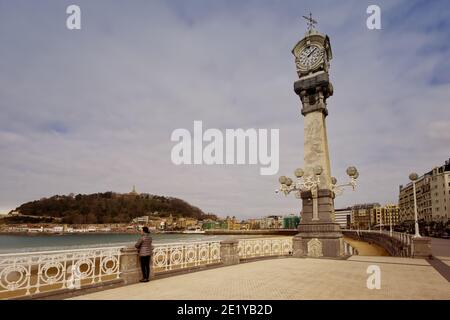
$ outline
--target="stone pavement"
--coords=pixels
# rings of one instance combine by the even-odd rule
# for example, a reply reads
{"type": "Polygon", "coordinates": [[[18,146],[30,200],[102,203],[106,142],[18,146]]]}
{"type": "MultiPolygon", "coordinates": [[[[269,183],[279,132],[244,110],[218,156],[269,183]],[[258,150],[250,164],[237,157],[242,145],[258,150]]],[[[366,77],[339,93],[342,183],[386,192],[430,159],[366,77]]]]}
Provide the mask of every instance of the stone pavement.
{"type": "Polygon", "coordinates": [[[231,299],[389,299],[450,299],[450,283],[443,277],[424,259],[389,257],[352,256],[349,260],[309,259],[288,258],[257,261],[181,275],[89,294],[73,298],[90,300],[103,299],[171,299],[179,300],[202,299],[224,300],[231,299]],[[368,265],[378,265],[381,270],[381,289],[368,289],[366,285],[369,276],[366,272],[368,265]]]}
{"type": "Polygon", "coordinates": [[[446,257],[450,257],[450,239],[431,238],[432,252],[434,256],[438,256],[442,257],[442,256],[446,257]]]}

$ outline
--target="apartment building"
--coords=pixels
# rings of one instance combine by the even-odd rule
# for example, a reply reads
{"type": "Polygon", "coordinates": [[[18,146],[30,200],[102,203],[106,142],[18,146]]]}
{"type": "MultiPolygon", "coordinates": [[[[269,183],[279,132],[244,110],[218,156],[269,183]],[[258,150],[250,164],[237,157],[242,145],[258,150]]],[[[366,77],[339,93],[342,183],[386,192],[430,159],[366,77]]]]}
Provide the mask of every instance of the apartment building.
{"type": "MultiPolygon", "coordinates": [[[[420,176],[416,183],[416,191],[418,218],[420,220],[440,222],[447,222],[450,218],[450,158],[441,167],[436,167],[420,176]]],[[[399,221],[414,221],[414,204],[413,185],[410,181],[406,186],[400,185],[399,190],[399,221]]]]}
{"type": "Polygon", "coordinates": [[[335,222],[339,223],[340,227],[343,229],[349,229],[351,225],[352,209],[353,208],[349,207],[347,208],[339,209],[335,209],[335,222]]]}

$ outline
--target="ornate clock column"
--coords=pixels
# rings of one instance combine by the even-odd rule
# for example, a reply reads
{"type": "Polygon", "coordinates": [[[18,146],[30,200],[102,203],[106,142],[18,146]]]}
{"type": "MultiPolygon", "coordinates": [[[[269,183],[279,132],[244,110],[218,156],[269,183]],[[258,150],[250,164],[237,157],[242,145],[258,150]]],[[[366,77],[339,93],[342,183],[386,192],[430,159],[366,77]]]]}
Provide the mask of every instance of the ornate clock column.
{"type": "Polygon", "coordinates": [[[330,164],[327,135],[325,118],[328,114],[326,100],[334,93],[327,73],[323,71],[307,76],[295,82],[294,87],[295,92],[299,95],[302,103],[302,108],[301,112],[304,117],[304,177],[311,177],[316,176],[318,184],[310,190],[305,190],[300,192],[303,205],[301,222],[298,228],[299,233],[294,239],[294,256],[331,257],[338,257],[343,255],[342,235],[339,224],[334,221],[334,194],[332,190],[330,164]]]}
{"type": "MultiPolygon", "coordinates": [[[[314,21],[311,16],[307,18],[309,27],[303,39],[299,41],[292,51],[295,57],[299,79],[294,84],[294,91],[300,97],[302,105],[301,113],[304,117],[304,169],[294,170],[298,181],[294,183],[290,178],[280,176],[281,191],[286,194],[295,191],[297,197],[302,199],[302,211],[301,222],[298,228],[299,233],[294,237],[293,244],[294,257],[339,257],[344,255],[344,246],[340,225],[334,221],[334,199],[336,189],[341,188],[336,186],[336,179],[331,177],[330,162],[325,118],[328,116],[327,99],[333,95],[333,88],[329,78],[329,65],[332,55],[329,38],[314,29],[314,21]]],[[[350,167],[347,172],[352,179],[349,185],[354,186],[358,173],[354,167],[350,167]]]]}

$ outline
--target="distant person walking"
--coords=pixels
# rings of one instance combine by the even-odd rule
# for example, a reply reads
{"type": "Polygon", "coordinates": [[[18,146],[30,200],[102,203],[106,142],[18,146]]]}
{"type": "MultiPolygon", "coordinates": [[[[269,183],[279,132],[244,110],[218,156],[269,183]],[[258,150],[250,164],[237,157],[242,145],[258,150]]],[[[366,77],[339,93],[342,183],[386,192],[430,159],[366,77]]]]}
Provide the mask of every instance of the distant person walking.
{"type": "Polygon", "coordinates": [[[150,236],[148,227],[143,227],[141,232],[142,236],[135,245],[135,246],[139,251],[140,262],[142,271],[143,277],[139,282],[148,282],[150,274],[150,258],[152,250],[152,239],[150,236]]]}

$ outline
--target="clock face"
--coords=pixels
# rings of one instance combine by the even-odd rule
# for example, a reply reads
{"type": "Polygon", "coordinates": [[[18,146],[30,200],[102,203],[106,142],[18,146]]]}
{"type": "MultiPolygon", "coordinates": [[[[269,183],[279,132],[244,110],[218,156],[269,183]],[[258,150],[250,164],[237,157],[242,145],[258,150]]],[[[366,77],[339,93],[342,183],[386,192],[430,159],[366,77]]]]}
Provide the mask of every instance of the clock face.
{"type": "Polygon", "coordinates": [[[322,60],[324,53],[324,51],[319,47],[315,45],[308,45],[301,50],[300,54],[297,58],[296,60],[297,66],[298,69],[303,70],[309,70],[318,65],[322,60]]]}

